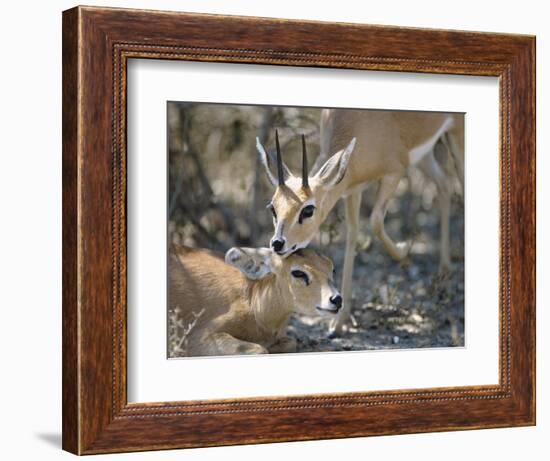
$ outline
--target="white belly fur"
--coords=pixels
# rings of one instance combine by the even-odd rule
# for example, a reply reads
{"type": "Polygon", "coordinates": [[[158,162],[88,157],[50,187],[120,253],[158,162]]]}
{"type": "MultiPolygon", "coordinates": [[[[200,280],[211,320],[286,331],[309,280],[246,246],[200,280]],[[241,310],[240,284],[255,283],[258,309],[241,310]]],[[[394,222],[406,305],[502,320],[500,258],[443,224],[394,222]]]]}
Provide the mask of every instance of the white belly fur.
{"type": "Polygon", "coordinates": [[[453,126],[454,120],[450,117],[448,117],[434,135],[422,144],[413,148],[409,153],[409,164],[414,165],[420,161],[425,155],[431,151],[440,137],[453,126]]]}

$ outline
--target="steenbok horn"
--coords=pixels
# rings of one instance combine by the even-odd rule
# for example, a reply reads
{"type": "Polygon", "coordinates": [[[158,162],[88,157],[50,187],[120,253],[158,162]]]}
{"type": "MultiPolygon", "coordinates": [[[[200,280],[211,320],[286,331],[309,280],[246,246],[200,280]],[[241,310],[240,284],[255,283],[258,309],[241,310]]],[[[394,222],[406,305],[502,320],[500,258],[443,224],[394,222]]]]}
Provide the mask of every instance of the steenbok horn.
{"type": "Polygon", "coordinates": [[[278,182],[279,186],[281,186],[285,185],[285,178],[283,168],[282,156],[280,148],[278,133],[278,130],[276,130],[276,146],[277,160],[278,178],[278,182]]]}
{"type": "Polygon", "coordinates": [[[309,188],[308,177],[307,153],[306,150],[305,136],[302,133],[302,187],[305,188],[309,188]]]}

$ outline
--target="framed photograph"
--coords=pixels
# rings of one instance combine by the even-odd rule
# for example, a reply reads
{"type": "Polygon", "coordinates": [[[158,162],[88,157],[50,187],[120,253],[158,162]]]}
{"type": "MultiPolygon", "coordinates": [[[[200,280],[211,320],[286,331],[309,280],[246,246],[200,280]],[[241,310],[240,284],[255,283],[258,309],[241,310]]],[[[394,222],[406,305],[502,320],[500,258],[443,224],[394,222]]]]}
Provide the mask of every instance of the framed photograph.
{"type": "Polygon", "coordinates": [[[63,13],[63,449],[83,454],[535,425],[535,38],[530,36],[88,7],[76,7],[63,13]]]}

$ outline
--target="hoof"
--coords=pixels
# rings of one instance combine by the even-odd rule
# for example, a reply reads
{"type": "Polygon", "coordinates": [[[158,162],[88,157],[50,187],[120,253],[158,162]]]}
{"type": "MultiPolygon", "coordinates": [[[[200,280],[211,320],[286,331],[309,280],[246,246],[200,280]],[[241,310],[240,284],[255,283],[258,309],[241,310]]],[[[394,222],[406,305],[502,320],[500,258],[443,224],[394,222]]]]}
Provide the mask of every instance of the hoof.
{"type": "Polygon", "coordinates": [[[334,323],[336,324],[331,324],[329,328],[328,337],[329,339],[333,339],[339,337],[341,337],[347,330],[347,326],[344,324],[340,324],[334,323]]]}
{"type": "Polygon", "coordinates": [[[397,261],[401,261],[405,259],[409,254],[412,246],[412,242],[398,242],[396,245],[396,251],[394,257],[397,261]]]}
{"type": "Polygon", "coordinates": [[[338,332],[335,330],[329,330],[328,336],[327,334],[328,339],[334,339],[340,336],[338,332]]]}

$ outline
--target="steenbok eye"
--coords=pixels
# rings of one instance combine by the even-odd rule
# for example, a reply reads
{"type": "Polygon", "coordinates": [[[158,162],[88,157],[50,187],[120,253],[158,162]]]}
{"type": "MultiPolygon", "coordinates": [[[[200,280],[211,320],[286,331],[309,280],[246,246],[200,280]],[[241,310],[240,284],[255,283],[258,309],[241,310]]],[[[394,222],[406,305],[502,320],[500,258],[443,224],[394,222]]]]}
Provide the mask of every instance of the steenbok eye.
{"type": "Polygon", "coordinates": [[[300,213],[299,220],[300,225],[302,223],[304,219],[310,218],[312,217],[314,213],[315,207],[314,205],[308,205],[302,209],[300,213]]]}
{"type": "Polygon", "coordinates": [[[304,272],[300,270],[293,270],[291,273],[291,275],[295,278],[302,279],[307,284],[305,285],[309,285],[309,279],[308,275],[304,272]]]}

